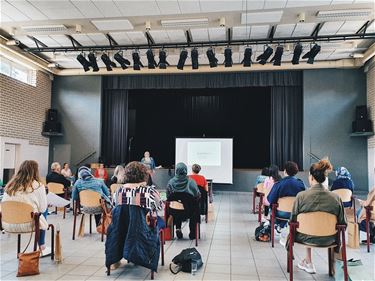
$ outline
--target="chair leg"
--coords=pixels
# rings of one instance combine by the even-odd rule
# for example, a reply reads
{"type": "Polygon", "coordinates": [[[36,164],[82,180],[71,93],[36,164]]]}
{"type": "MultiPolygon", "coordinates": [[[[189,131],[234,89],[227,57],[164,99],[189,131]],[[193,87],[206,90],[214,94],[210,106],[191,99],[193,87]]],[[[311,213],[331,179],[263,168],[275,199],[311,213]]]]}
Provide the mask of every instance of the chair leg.
{"type": "Polygon", "coordinates": [[[35,225],[35,234],[34,247],[34,251],[38,250],[37,249],[40,233],[39,218],[40,214],[37,216],[35,216],[34,227],[35,225]]]}
{"type": "Polygon", "coordinates": [[[104,240],[104,227],[105,215],[106,217],[105,212],[103,212],[102,216],[103,218],[102,220],[101,231],[102,229],[101,233],[102,231],[101,236],[101,242],[105,241],[104,240]]]}
{"type": "Polygon", "coordinates": [[[262,211],[261,211],[262,209],[263,195],[260,195],[260,199],[258,207],[258,222],[261,223],[261,219],[262,211]]]}
{"type": "Polygon", "coordinates": [[[58,212],[58,208],[56,207],[55,207],[55,212],[56,216],[58,212]]]}
{"type": "Polygon", "coordinates": [[[333,250],[332,248],[328,248],[328,264],[329,270],[328,272],[329,276],[333,276],[333,250]]]}
{"type": "Polygon", "coordinates": [[[289,273],[290,281],[293,281],[293,243],[294,239],[293,235],[294,235],[292,231],[291,234],[289,238],[289,255],[288,259],[289,263],[289,273]]]}
{"type": "Polygon", "coordinates": [[[55,240],[54,231],[54,226],[53,224],[49,224],[48,230],[49,229],[51,229],[51,260],[54,260],[54,251],[55,253],[54,244],[55,246],[54,238],[55,240]]]}
{"type": "Polygon", "coordinates": [[[164,231],[162,230],[160,231],[161,245],[161,254],[162,260],[161,265],[164,266],[164,246],[165,240],[164,231]]]}
{"type": "Polygon", "coordinates": [[[110,266],[107,266],[107,276],[110,276],[110,266]]]}
{"type": "Polygon", "coordinates": [[[196,231],[195,236],[196,244],[195,242],[197,248],[198,244],[198,238],[199,232],[198,234],[199,230],[199,223],[196,224],[196,230],[195,228],[196,231]]]}
{"type": "Polygon", "coordinates": [[[65,219],[66,215],[66,207],[64,205],[63,215],[63,219],[65,219]]]}
{"type": "Polygon", "coordinates": [[[90,213],[89,220],[89,233],[92,234],[92,216],[90,213]]]}
{"type": "Polygon", "coordinates": [[[287,272],[288,274],[290,270],[289,265],[289,252],[287,252],[287,272]]]}
{"type": "Polygon", "coordinates": [[[272,205],[271,220],[271,244],[273,249],[274,247],[274,238],[275,232],[274,234],[275,230],[275,209],[272,205]]]}
{"type": "Polygon", "coordinates": [[[256,191],[254,187],[253,192],[252,201],[253,205],[252,208],[252,213],[255,214],[255,203],[256,191]]]}
{"type": "Polygon", "coordinates": [[[21,234],[18,234],[17,245],[17,259],[18,257],[19,252],[20,254],[21,248],[20,250],[21,244],[21,234]]]}
{"type": "Polygon", "coordinates": [[[73,202],[73,217],[74,215],[73,224],[73,229],[72,240],[75,240],[76,225],[77,213],[77,204],[73,202]]]}
{"type": "Polygon", "coordinates": [[[370,250],[370,234],[369,219],[367,215],[366,218],[366,235],[367,241],[366,239],[367,243],[367,251],[369,254],[370,250]]]}
{"type": "Polygon", "coordinates": [[[154,280],[154,271],[151,270],[151,280],[154,280]]]}
{"type": "Polygon", "coordinates": [[[348,281],[348,274],[347,263],[346,246],[345,235],[345,231],[343,230],[341,231],[342,235],[342,255],[344,270],[344,281],[348,281]]]}

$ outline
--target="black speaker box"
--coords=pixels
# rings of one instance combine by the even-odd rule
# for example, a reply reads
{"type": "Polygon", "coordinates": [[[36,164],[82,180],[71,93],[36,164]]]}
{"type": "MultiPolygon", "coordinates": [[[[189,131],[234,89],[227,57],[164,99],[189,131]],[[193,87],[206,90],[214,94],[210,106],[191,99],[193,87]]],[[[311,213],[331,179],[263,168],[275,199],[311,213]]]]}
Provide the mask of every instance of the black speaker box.
{"type": "Polygon", "coordinates": [[[367,106],[365,105],[361,106],[357,106],[356,109],[356,120],[361,120],[365,119],[366,120],[368,119],[367,112],[367,106]]]}
{"type": "Polygon", "coordinates": [[[371,120],[361,119],[359,120],[353,121],[352,126],[353,133],[354,132],[372,132],[372,122],[371,120]]]}
{"type": "Polygon", "coordinates": [[[47,119],[45,120],[50,121],[52,121],[57,122],[58,118],[58,111],[55,109],[48,109],[47,114],[47,119]]]}
{"type": "Polygon", "coordinates": [[[45,121],[47,122],[43,122],[43,132],[52,132],[61,133],[61,123],[52,121],[45,121]]]}

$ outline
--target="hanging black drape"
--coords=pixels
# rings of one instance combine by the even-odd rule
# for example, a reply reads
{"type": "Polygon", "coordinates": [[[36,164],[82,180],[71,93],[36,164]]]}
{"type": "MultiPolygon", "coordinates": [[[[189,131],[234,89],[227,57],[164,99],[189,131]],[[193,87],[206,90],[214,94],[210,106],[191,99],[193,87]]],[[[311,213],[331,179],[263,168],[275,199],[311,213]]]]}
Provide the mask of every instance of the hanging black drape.
{"type": "Polygon", "coordinates": [[[270,146],[270,158],[272,164],[277,164],[281,169],[286,161],[293,161],[297,163],[300,169],[302,169],[302,157],[303,152],[302,148],[303,138],[303,100],[302,87],[271,87],[271,123],[270,146]]]}
{"type": "Polygon", "coordinates": [[[106,90],[102,96],[102,128],[101,153],[102,161],[107,165],[119,164],[122,163],[127,162],[128,142],[128,91],[124,89],[120,90],[106,90]]]}

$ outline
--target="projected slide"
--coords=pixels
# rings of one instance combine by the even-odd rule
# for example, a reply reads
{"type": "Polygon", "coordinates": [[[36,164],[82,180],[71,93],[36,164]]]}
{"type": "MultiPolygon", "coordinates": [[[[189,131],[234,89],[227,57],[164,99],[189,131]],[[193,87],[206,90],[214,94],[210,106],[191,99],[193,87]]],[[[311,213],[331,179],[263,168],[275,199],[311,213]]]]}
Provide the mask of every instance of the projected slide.
{"type": "Polygon", "coordinates": [[[202,168],[200,174],[204,175],[207,179],[211,179],[216,183],[233,184],[233,138],[176,138],[176,164],[180,162],[186,163],[191,174],[191,168],[193,164],[199,164],[202,168]]]}

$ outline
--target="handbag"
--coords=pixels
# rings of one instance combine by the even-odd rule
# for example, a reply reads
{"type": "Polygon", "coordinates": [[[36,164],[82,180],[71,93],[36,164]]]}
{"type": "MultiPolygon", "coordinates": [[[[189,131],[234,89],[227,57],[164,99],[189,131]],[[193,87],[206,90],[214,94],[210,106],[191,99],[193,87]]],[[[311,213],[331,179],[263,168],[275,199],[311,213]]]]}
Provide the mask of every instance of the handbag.
{"type": "Polygon", "coordinates": [[[182,249],[181,253],[176,256],[172,259],[172,262],[169,267],[171,272],[174,274],[176,274],[181,271],[186,272],[191,272],[191,266],[192,262],[197,264],[197,269],[199,269],[203,264],[202,258],[200,254],[197,250],[196,248],[188,248],[183,250],[182,249]]]}
{"type": "Polygon", "coordinates": [[[18,254],[19,262],[18,266],[17,277],[26,276],[28,276],[40,274],[39,269],[39,264],[40,252],[39,250],[27,253],[25,253],[25,252],[29,245],[31,241],[32,235],[32,231],[30,237],[30,238],[28,243],[23,252],[18,254]]]}
{"type": "Polygon", "coordinates": [[[105,200],[101,200],[101,205],[104,212],[104,215],[102,215],[101,222],[102,223],[98,226],[97,227],[97,231],[98,233],[102,233],[103,232],[106,236],[109,225],[112,223],[112,214],[111,209],[108,208],[106,203],[105,200]]]}
{"type": "Polygon", "coordinates": [[[348,247],[356,249],[360,248],[359,247],[359,229],[358,224],[354,222],[348,221],[348,228],[347,226],[348,232],[348,247]]]}

